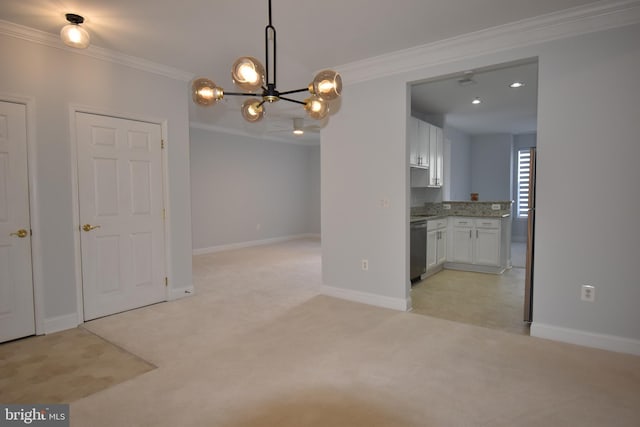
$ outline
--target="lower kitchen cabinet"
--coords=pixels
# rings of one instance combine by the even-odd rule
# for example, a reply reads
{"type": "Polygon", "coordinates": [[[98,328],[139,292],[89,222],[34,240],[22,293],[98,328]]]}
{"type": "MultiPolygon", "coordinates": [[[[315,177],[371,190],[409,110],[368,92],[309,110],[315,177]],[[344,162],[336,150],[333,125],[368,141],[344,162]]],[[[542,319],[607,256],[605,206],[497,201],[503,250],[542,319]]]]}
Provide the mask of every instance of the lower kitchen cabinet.
{"type": "Polygon", "coordinates": [[[502,238],[503,220],[496,218],[480,218],[450,217],[452,238],[451,239],[451,246],[445,268],[464,270],[499,273],[505,270],[506,264],[502,246],[502,238]]]}
{"type": "Polygon", "coordinates": [[[447,218],[441,218],[443,219],[429,220],[427,224],[427,276],[441,270],[446,260],[447,252],[447,218]]]}

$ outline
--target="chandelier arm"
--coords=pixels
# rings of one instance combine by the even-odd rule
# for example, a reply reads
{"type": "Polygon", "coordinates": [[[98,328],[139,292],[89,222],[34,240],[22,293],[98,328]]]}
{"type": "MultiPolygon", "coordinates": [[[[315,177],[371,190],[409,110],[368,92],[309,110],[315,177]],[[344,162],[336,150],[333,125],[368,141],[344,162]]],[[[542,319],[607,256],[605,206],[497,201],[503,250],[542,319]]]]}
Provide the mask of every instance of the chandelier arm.
{"type": "Polygon", "coordinates": [[[306,105],[306,103],[302,101],[297,100],[285,97],[280,96],[279,99],[295,103],[303,105],[306,105]]]}
{"type": "Polygon", "coordinates": [[[224,91],[223,93],[226,97],[226,95],[237,96],[251,96],[256,97],[261,95],[259,94],[247,92],[228,92],[224,91]]]}
{"type": "Polygon", "coordinates": [[[279,91],[280,95],[285,95],[289,94],[296,93],[304,92],[310,90],[307,88],[303,88],[299,89],[292,90],[280,92],[279,91]]]}

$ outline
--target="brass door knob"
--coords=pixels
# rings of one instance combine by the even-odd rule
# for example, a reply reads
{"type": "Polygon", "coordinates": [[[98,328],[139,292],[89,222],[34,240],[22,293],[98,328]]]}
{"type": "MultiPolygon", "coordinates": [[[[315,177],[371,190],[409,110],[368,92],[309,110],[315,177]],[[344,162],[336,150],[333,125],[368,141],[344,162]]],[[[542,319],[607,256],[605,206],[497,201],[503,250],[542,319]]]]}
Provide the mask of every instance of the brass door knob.
{"type": "Polygon", "coordinates": [[[21,229],[14,233],[10,233],[10,236],[16,236],[20,238],[25,238],[29,233],[28,231],[24,229],[21,229]]]}
{"type": "Polygon", "coordinates": [[[87,232],[91,231],[97,228],[100,228],[100,225],[93,226],[89,224],[85,224],[82,227],[82,231],[83,229],[86,233],[87,232]]]}

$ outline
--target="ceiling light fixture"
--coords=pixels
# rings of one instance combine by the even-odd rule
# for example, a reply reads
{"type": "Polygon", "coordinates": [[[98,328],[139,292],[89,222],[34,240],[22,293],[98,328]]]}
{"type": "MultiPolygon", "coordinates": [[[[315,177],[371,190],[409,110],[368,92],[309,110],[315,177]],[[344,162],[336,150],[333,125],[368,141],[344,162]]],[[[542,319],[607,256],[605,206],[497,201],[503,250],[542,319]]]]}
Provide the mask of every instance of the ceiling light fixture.
{"type": "Polygon", "coordinates": [[[472,102],[472,104],[477,105],[481,103],[481,102],[480,98],[476,97],[472,102]]]}
{"type": "Polygon", "coordinates": [[[238,58],[233,65],[231,73],[234,84],[244,92],[226,92],[212,81],[206,78],[197,78],[192,83],[192,95],[194,103],[204,106],[209,106],[221,100],[226,95],[251,97],[243,103],[241,110],[242,116],[249,122],[256,122],[261,120],[265,114],[264,104],[276,102],[282,100],[303,105],[308,115],[312,118],[318,120],[325,118],[329,112],[328,102],[339,97],[342,90],[342,80],[340,75],[332,70],[326,70],[320,71],[306,88],[278,92],[276,85],[276,31],[272,23],[271,0],[268,0],[269,23],[265,28],[265,54],[266,68],[256,58],[247,56],[238,58]],[[283,96],[308,91],[312,95],[303,101],[283,96]]]}
{"type": "Polygon", "coordinates": [[[71,47],[83,49],[88,47],[90,43],[90,35],[81,25],[84,21],[84,17],[76,14],[68,13],[65,16],[69,24],[62,28],[60,34],[61,38],[65,44],[71,47]]]}
{"type": "Polygon", "coordinates": [[[304,133],[303,124],[304,120],[301,118],[293,118],[293,134],[298,135],[303,135],[304,133]]]}
{"type": "Polygon", "coordinates": [[[509,85],[512,88],[519,88],[524,86],[524,83],[523,83],[519,81],[515,81],[509,85]]]}

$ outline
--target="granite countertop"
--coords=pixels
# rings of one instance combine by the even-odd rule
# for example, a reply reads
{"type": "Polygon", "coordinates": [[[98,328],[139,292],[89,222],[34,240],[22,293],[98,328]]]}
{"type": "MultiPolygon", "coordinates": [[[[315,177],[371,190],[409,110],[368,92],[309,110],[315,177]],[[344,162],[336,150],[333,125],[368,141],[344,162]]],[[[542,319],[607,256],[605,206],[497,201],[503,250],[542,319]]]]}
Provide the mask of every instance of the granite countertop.
{"type": "Polygon", "coordinates": [[[466,214],[462,215],[458,214],[451,214],[429,215],[412,215],[410,218],[410,222],[414,222],[426,220],[432,220],[439,219],[456,216],[457,217],[482,218],[496,218],[500,219],[510,217],[510,214],[506,213],[501,214],[499,213],[492,215],[470,214],[466,214]]]}

